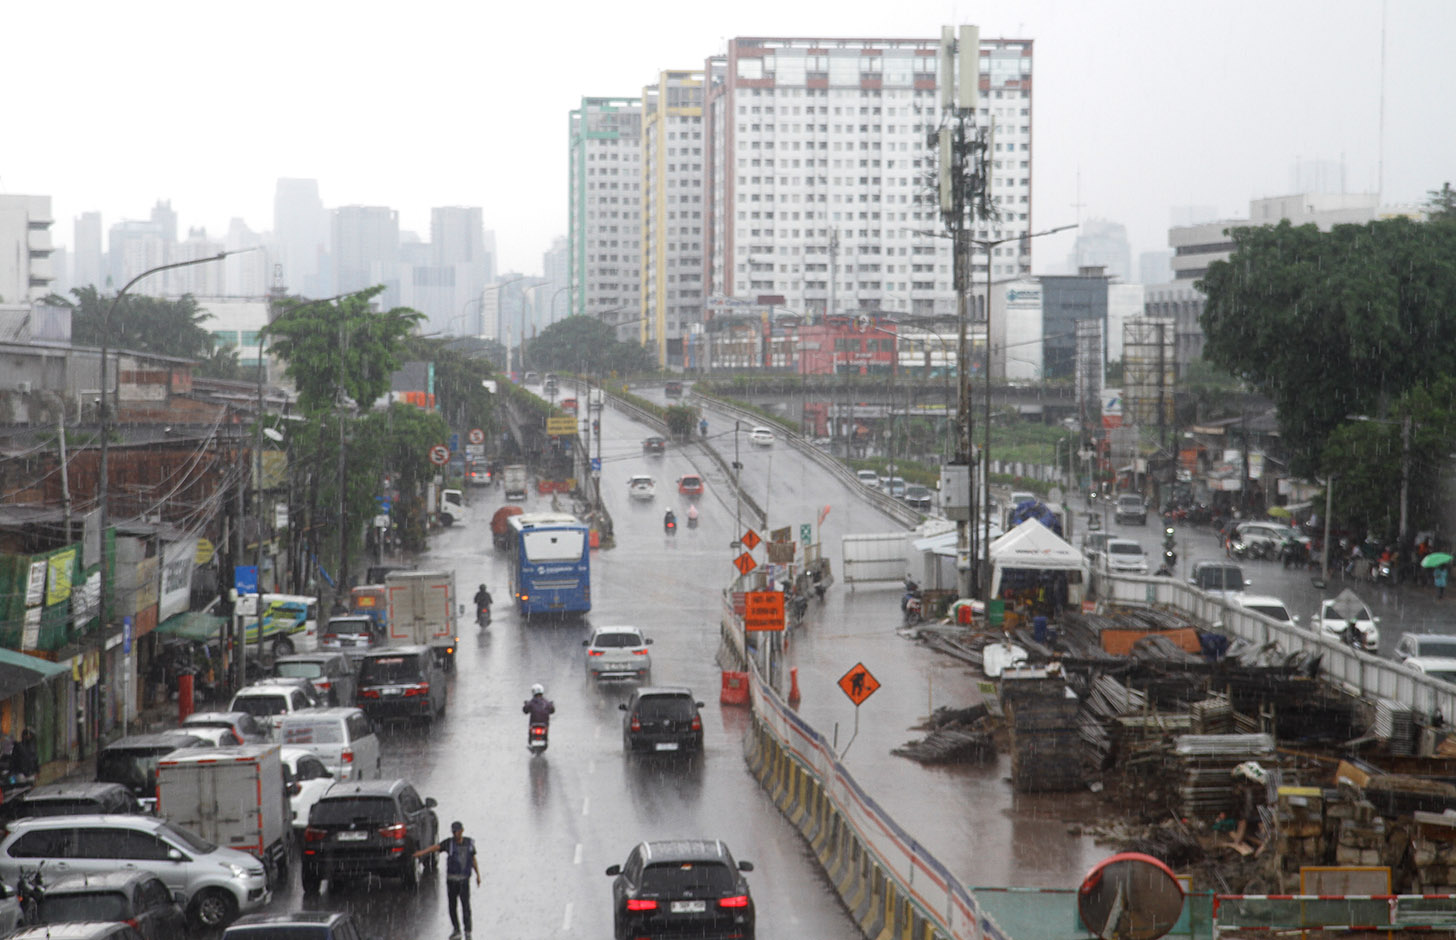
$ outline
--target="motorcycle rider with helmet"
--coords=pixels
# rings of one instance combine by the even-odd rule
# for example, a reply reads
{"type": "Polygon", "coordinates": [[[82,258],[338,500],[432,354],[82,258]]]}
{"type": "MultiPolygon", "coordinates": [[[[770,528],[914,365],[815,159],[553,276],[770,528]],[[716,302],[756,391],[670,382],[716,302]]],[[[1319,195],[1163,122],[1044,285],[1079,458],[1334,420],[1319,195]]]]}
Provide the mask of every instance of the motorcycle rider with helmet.
{"type": "Polygon", "coordinates": [[[486,585],[481,583],[474,597],[474,601],[477,611],[477,622],[482,624],[489,623],[490,611],[493,601],[486,585]]]}
{"type": "Polygon", "coordinates": [[[522,712],[529,715],[529,725],[549,725],[550,715],[554,713],[554,703],[545,697],[543,685],[538,683],[533,685],[531,689],[532,697],[523,704],[522,712]]]}

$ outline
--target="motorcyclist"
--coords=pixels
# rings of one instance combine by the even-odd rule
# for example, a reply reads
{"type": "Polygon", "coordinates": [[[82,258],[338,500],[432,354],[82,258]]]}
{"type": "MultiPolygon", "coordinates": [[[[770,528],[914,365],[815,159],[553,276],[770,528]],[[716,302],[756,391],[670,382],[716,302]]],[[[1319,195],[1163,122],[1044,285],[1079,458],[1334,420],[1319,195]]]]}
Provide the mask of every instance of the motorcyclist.
{"type": "Polygon", "coordinates": [[[687,514],[690,526],[696,524],[699,514],[696,505],[690,505],[687,514]]]}
{"type": "Polygon", "coordinates": [[[531,687],[532,697],[523,704],[522,712],[530,716],[529,725],[549,725],[550,715],[554,713],[554,703],[544,696],[544,687],[538,683],[531,687]]]}
{"type": "Polygon", "coordinates": [[[664,519],[664,525],[665,529],[669,529],[675,527],[676,523],[676,516],[672,509],[668,509],[665,514],[664,519]]]}
{"type": "Polygon", "coordinates": [[[708,431],[708,423],[706,418],[700,418],[699,425],[700,435],[706,438],[708,431]]]}
{"type": "Polygon", "coordinates": [[[488,614],[492,605],[492,598],[485,584],[481,583],[474,597],[478,619],[483,611],[488,614]]]}

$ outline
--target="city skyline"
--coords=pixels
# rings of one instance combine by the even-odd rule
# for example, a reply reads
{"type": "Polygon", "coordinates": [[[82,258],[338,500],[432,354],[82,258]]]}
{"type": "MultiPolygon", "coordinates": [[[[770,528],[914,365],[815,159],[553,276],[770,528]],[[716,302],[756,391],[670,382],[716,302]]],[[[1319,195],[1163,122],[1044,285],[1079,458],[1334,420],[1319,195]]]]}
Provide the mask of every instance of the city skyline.
{"type": "MultiPolygon", "coordinates": [[[[689,67],[723,51],[730,37],[801,35],[916,37],[937,35],[941,24],[967,21],[951,3],[896,10],[849,6],[827,22],[821,12],[749,1],[729,11],[696,10],[686,17],[633,17],[630,33],[614,11],[569,4],[550,57],[580,66],[554,67],[539,56],[550,26],[535,8],[469,9],[427,2],[381,46],[366,16],[335,18],[332,9],[260,4],[253,18],[228,23],[228,41],[198,42],[209,31],[194,19],[168,16],[169,4],[146,4],[156,17],[75,1],[9,11],[15,34],[28,36],[0,64],[12,86],[48,89],[23,98],[13,126],[24,131],[0,165],[0,191],[51,196],[57,244],[70,248],[73,220],[99,210],[105,230],[120,221],[145,219],[158,200],[171,202],[181,232],[203,227],[217,239],[238,216],[254,231],[271,230],[274,184],[279,177],[316,178],[325,206],[376,205],[398,210],[401,229],[426,234],[433,206],[476,205],[501,240],[498,270],[535,271],[553,239],[567,231],[566,113],[588,95],[635,95],[663,69],[689,67]],[[86,91],[99,74],[130,77],[138,103],[147,87],[162,89],[152,110],[86,91]],[[371,68],[365,54],[345,96],[335,93],[340,60],[328,48],[392,56],[391,68],[371,68]],[[248,102],[267,114],[267,134],[238,135],[236,123],[248,102]],[[274,70],[259,58],[253,79],[217,81],[217,74],[248,75],[251,49],[265,48],[293,70],[274,70]],[[532,37],[532,42],[494,44],[487,59],[471,52],[483,25],[498,35],[532,37]],[[94,148],[34,145],[78,133],[110,148],[99,161],[94,148]],[[67,60],[91,63],[86,69],[62,69],[56,56],[63,43],[67,60]],[[188,145],[149,146],[160,135],[183,135],[188,145]],[[80,12],[91,24],[83,33],[66,30],[80,12]],[[388,115],[409,112],[410,123],[395,130],[388,115]],[[531,94],[500,94],[529,79],[531,94]],[[407,76],[429,74],[439,94],[407,76]],[[181,73],[204,75],[204,81],[178,82],[181,73]],[[607,55],[596,45],[602,35],[613,40],[607,55]],[[411,130],[430,125],[426,144],[411,130]]],[[[973,11],[983,37],[1032,39],[1037,45],[1033,229],[1100,217],[1125,223],[1134,253],[1164,248],[1170,208],[1191,204],[1214,205],[1220,217],[1238,217],[1250,199],[1287,193],[1291,166],[1300,159],[1333,162],[1350,191],[1373,191],[1383,172],[1385,204],[1417,204],[1456,167],[1456,142],[1432,129],[1428,107],[1456,89],[1456,70],[1438,44],[1456,22],[1456,7],[1436,2],[1391,3],[1386,14],[1384,146],[1380,146],[1381,5],[1373,2],[1232,3],[1206,10],[1131,1],[1092,8],[1046,3],[987,3],[973,11]]],[[[1072,250],[1070,232],[1036,246],[1034,269],[1072,250]]]]}

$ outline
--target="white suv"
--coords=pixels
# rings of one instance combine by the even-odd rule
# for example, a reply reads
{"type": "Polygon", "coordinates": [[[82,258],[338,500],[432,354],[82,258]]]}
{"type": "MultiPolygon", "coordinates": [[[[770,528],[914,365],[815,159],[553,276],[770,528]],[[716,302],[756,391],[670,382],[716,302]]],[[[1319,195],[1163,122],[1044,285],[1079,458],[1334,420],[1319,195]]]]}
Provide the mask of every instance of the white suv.
{"type": "Polygon", "coordinates": [[[272,900],[263,865],[257,858],[241,851],[220,847],[159,818],[142,815],[80,815],[29,818],[13,822],[0,847],[0,881],[13,885],[22,873],[34,871],[44,862],[48,871],[87,875],[134,869],[157,875],[171,891],[181,893],[190,918],[204,929],[216,931],[242,913],[262,908],[272,900]]]}
{"type": "Polygon", "coordinates": [[[650,679],[651,657],[648,647],[653,641],[645,636],[639,628],[632,626],[603,626],[595,629],[589,639],[582,642],[586,649],[585,664],[589,677],[599,680],[603,678],[636,678],[645,682],[650,679]]]}
{"type": "Polygon", "coordinates": [[[1113,538],[1107,542],[1103,559],[1108,570],[1113,573],[1146,575],[1148,571],[1147,557],[1141,545],[1134,540],[1113,538]]]}

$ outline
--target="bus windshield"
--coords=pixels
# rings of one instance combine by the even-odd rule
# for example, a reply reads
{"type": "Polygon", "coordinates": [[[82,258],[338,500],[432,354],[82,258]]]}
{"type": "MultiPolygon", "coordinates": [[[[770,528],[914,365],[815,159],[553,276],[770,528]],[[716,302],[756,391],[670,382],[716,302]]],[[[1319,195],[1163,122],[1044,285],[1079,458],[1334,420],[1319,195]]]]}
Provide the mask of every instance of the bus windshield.
{"type": "Polygon", "coordinates": [[[582,557],[585,544],[585,532],[580,530],[547,530],[522,532],[522,544],[526,560],[532,563],[560,561],[579,561],[582,557]]]}

